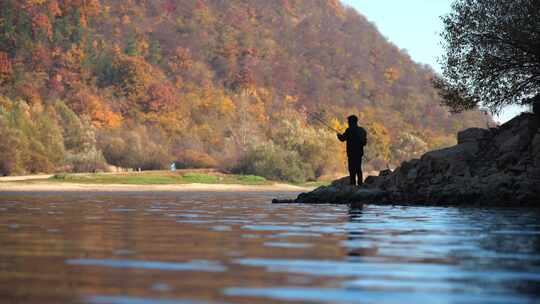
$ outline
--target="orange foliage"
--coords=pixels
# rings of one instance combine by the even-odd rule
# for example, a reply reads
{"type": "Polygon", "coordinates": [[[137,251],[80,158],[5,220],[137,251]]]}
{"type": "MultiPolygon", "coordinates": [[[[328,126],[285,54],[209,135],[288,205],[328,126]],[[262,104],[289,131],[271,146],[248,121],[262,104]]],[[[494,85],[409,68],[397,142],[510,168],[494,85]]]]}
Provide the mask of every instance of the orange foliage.
{"type": "Polygon", "coordinates": [[[32,85],[30,84],[25,84],[20,87],[19,88],[19,92],[21,96],[28,104],[33,105],[41,104],[42,103],[42,99],[39,90],[32,85]]]}
{"type": "Polygon", "coordinates": [[[169,61],[169,67],[175,72],[177,72],[181,70],[189,70],[193,63],[193,61],[191,57],[189,49],[184,48],[182,47],[178,47],[175,51],[173,55],[171,57],[169,61]]]}
{"type": "Polygon", "coordinates": [[[56,17],[61,15],[62,14],[62,10],[61,10],[57,0],[50,0],[47,7],[48,12],[51,13],[52,16],[56,17]]]}
{"type": "Polygon", "coordinates": [[[84,6],[85,8],[84,13],[88,16],[96,16],[98,15],[100,11],[101,5],[99,0],[86,0],[84,6]]]}
{"type": "Polygon", "coordinates": [[[84,89],[82,89],[71,97],[69,101],[70,106],[76,113],[83,114],[87,114],[90,118],[93,126],[100,128],[108,127],[109,128],[116,128],[121,125],[122,119],[120,115],[112,112],[107,104],[97,95],[84,89]]]}
{"type": "Polygon", "coordinates": [[[124,15],[122,18],[122,24],[126,25],[131,23],[131,20],[129,16],[128,15],[124,15]]]}

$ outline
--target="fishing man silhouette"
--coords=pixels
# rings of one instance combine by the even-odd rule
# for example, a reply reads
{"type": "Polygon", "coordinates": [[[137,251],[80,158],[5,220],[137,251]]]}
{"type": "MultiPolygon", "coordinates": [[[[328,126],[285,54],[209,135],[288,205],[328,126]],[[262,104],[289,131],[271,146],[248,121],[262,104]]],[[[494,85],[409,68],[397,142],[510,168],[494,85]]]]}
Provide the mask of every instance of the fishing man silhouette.
{"type": "Polygon", "coordinates": [[[337,134],[338,139],[343,142],[346,141],[346,146],[348,161],[348,166],[350,177],[350,184],[356,186],[358,177],[358,185],[363,185],[362,164],[362,159],[364,152],[364,147],[367,143],[367,132],[362,127],[358,126],[358,117],[354,115],[348,116],[348,124],[349,126],[343,134],[337,134]]]}

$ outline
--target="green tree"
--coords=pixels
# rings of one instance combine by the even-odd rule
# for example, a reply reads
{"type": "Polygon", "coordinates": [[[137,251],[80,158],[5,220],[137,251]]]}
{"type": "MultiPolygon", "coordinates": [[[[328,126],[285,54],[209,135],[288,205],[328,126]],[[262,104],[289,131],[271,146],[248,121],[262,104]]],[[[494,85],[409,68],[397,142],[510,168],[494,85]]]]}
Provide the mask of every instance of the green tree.
{"type": "MultiPolygon", "coordinates": [[[[64,142],[61,129],[53,118],[47,112],[43,112],[36,116],[34,128],[34,137],[40,143],[43,148],[43,157],[50,161],[53,169],[63,164],[65,153],[64,142]]],[[[51,171],[49,169],[43,172],[51,171]]]]}
{"type": "Polygon", "coordinates": [[[127,44],[124,51],[126,55],[131,56],[138,56],[139,54],[138,46],[137,43],[138,43],[136,38],[137,37],[133,36],[128,39],[127,44]]]}
{"type": "Polygon", "coordinates": [[[446,54],[442,57],[443,77],[435,80],[435,85],[447,105],[457,112],[474,108],[482,104],[497,112],[505,105],[531,102],[528,98],[540,93],[540,2],[535,0],[457,0],[452,7],[452,12],[443,18],[445,29],[442,36],[446,54]]]}
{"type": "Polygon", "coordinates": [[[20,131],[13,128],[9,125],[9,121],[0,113],[0,138],[3,140],[0,140],[0,175],[8,175],[22,173],[24,172],[25,155],[23,154],[26,150],[24,138],[20,131]]]}
{"type": "Polygon", "coordinates": [[[149,48],[149,53],[148,58],[149,62],[153,63],[154,64],[159,64],[161,63],[163,58],[162,53],[162,48],[160,42],[157,40],[151,40],[149,48]]]}

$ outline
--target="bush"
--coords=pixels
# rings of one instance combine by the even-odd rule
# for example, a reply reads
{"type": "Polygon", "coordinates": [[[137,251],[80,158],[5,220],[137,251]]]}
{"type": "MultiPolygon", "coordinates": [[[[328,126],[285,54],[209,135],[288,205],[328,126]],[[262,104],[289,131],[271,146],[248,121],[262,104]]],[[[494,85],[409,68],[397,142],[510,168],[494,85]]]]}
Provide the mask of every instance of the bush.
{"type": "Polygon", "coordinates": [[[251,147],[240,161],[238,166],[232,171],[243,174],[252,174],[262,176],[274,180],[281,180],[293,182],[303,182],[314,177],[313,170],[311,166],[302,160],[298,152],[294,151],[288,151],[276,145],[271,141],[268,143],[253,147],[251,147]]]}
{"type": "Polygon", "coordinates": [[[72,154],[68,154],[66,158],[66,162],[70,167],[72,172],[90,172],[107,171],[107,164],[100,150],[93,149],[80,153],[72,154]]]}
{"type": "Polygon", "coordinates": [[[179,155],[176,164],[177,168],[214,168],[218,166],[218,162],[212,157],[206,153],[189,149],[186,149],[179,155]]]}
{"type": "Polygon", "coordinates": [[[171,158],[167,151],[159,141],[159,136],[152,136],[145,127],[141,127],[130,131],[125,130],[105,131],[100,132],[98,139],[98,147],[102,149],[104,157],[109,164],[125,168],[140,168],[144,170],[155,170],[167,168],[171,161],[171,158]]]}

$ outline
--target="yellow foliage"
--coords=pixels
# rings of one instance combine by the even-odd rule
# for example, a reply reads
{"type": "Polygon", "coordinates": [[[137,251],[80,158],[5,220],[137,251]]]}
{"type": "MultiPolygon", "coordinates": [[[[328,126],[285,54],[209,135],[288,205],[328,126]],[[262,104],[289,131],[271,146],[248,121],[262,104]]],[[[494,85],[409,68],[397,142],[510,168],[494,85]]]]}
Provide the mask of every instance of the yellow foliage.
{"type": "Polygon", "coordinates": [[[144,60],[144,58],[135,56],[127,56],[120,53],[113,62],[113,68],[120,76],[118,81],[116,84],[117,88],[121,90],[124,95],[134,100],[145,97],[148,87],[153,83],[163,82],[166,79],[162,72],[156,69],[144,60]]]}
{"type": "Polygon", "coordinates": [[[38,6],[44,4],[47,0],[26,0],[25,4],[25,8],[26,7],[38,6]]]}
{"type": "Polygon", "coordinates": [[[346,123],[341,123],[337,118],[333,118],[330,122],[331,126],[336,130],[342,133],[346,130],[347,126],[346,123]]]}
{"type": "Polygon", "coordinates": [[[386,82],[390,85],[391,85],[401,77],[399,70],[393,67],[390,68],[387,68],[384,73],[384,75],[386,82]]]}
{"type": "Polygon", "coordinates": [[[390,145],[391,141],[390,134],[387,128],[383,125],[377,122],[372,122],[367,125],[368,139],[368,153],[368,157],[373,159],[377,158],[385,161],[389,161],[390,157],[390,145]]]}
{"type": "Polygon", "coordinates": [[[285,98],[285,103],[290,106],[291,106],[297,103],[298,101],[298,96],[294,95],[296,96],[286,95],[285,98]]]}
{"type": "Polygon", "coordinates": [[[149,48],[149,44],[146,40],[142,39],[143,40],[138,41],[137,46],[137,50],[139,54],[143,55],[147,54],[149,48]]]}
{"type": "Polygon", "coordinates": [[[220,110],[221,114],[228,115],[226,114],[231,114],[234,112],[236,107],[235,106],[233,102],[228,96],[224,96],[221,100],[220,106],[220,110]]]}
{"type": "Polygon", "coordinates": [[[63,54],[63,60],[66,64],[66,67],[76,70],[80,68],[86,56],[85,52],[84,51],[79,45],[75,44],[73,44],[70,50],[63,54]]]}

